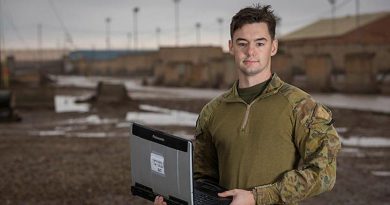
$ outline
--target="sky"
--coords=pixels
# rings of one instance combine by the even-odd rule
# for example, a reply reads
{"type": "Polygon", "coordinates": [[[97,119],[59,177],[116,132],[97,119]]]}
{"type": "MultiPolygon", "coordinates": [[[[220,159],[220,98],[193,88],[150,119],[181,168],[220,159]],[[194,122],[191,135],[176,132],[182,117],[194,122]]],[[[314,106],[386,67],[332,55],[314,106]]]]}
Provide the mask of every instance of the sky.
{"type": "MultiPolygon", "coordinates": [[[[176,46],[175,31],[175,5],[174,0],[0,0],[0,33],[2,49],[20,48],[25,49],[51,48],[62,49],[135,49],[134,28],[134,22],[137,22],[138,49],[155,49],[159,46],[176,46]],[[135,7],[140,8],[135,18],[133,10],[135,7]],[[107,44],[107,36],[109,36],[109,44],[107,44]],[[110,17],[110,22],[105,21],[110,17]],[[156,32],[159,27],[160,32],[156,32]]],[[[179,14],[179,38],[178,45],[182,46],[195,45],[204,45],[223,46],[226,51],[229,38],[229,26],[231,18],[239,9],[258,3],[271,5],[277,15],[281,18],[281,22],[277,29],[277,35],[284,35],[323,18],[332,18],[331,5],[328,0],[271,0],[263,1],[241,0],[181,0],[177,3],[179,14]],[[222,17],[223,23],[219,24],[217,19],[222,17]],[[200,27],[197,33],[196,26],[200,22],[200,27]]],[[[336,0],[335,16],[339,17],[356,14],[356,6],[358,1],[359,13],[368,13],[390,11],[390,0],[336,0]]]]}

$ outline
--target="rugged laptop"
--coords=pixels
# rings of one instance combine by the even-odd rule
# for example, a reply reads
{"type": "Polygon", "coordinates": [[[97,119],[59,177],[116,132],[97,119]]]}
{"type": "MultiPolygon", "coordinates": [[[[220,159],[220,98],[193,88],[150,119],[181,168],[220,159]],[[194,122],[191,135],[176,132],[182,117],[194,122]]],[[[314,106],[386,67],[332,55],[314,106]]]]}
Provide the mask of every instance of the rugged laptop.
{"type": "Polygon", "coordinates": [[[216,184],[206,180],[194,182],[192,165],[193,155],[193,146],[191,141],[181,138],[156,130],[132,122],[130,134],[131,160],[131,176],[132,182],[131,191],[133,195],[137,195],[149,200],[153,201],[157,195],[162,195],[168,204],[180,205],[184,204],[189,205],[201,205],[231,204],[231,198],[220,198],[216,194],[225,190],[216,184]]]}

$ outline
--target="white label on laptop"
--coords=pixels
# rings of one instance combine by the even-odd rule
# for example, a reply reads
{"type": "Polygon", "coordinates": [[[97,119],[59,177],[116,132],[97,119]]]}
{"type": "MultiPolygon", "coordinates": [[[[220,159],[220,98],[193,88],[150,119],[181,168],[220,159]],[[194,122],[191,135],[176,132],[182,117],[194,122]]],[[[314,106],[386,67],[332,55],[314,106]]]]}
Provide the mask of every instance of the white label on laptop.
{"type": "Polygon", "coordinates": [[[151,153],[151,159],[150,157],[151,165],[151,170],[159,174],[164,175],[165,175],[164,164],[164,157],[160,155],[155,153],[151,153]]]}

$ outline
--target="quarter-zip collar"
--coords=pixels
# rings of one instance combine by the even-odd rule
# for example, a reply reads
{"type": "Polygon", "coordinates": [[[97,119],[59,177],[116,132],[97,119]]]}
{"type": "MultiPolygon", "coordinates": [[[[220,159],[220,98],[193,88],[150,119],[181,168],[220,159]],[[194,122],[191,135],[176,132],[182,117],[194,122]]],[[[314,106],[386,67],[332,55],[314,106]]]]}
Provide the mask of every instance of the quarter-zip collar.
{"type": "Polygon", "coordinates": [[[241,131],[244,132],[246,127],[248,123],[250,111],[253,104],[262,99],[275,94],[277,93],[284,83],[275,73],[273,73],[270,81],[264,91],[249,104],[248,104],[243,100],[241,98],[238,93],[237,87],[238,81],[235,82],[230,91],[224,95],[222,100],[227,103],[243,103],[246,105],[246,109],[245,113],[244,118],[241,125],[241,131]]]}
{"type": "MultiPolygon", "coordinates": [[[[265,89],[251,104],[259,99],[261,99],[277,93],[284,83],[277,75],[276,73],[273,73],[271,78],[272,78],[265,89]]],[[[229,92],[224,95],[223,97],[223,101],[228,102],[241,102],[246,104],[241,98],[238,93],[237,87],[238,83],[238,79],[233,85],[229,92]]]]}

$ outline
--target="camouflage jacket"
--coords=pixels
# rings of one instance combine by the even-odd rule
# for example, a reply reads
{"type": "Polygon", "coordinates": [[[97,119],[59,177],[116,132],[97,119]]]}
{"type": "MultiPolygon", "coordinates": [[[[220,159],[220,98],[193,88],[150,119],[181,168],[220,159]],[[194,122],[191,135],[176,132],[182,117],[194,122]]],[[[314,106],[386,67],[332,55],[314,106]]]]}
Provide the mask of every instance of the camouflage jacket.
{"type": "Polygon", "coordinates": [[[196,132],[194,162],[194,178],[213,178],[221,185],[229,189],[241,189],[252,190],[257,204],[295,204],[299,201],[331,189],[335,185],[336,175],[336,156],[340,148],[340,143],[338,135],[334,128],[330,110],[324,106],[314,101],[311,96],[297,88],[282,81],[274,73],[271,80],[261,95],[250,104],[245,103],[239,96],[237,92],[237,83],[227,92],[209,102],[202,110],[197,121],[196,132]]]}

